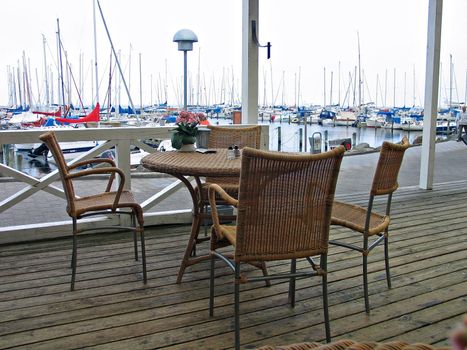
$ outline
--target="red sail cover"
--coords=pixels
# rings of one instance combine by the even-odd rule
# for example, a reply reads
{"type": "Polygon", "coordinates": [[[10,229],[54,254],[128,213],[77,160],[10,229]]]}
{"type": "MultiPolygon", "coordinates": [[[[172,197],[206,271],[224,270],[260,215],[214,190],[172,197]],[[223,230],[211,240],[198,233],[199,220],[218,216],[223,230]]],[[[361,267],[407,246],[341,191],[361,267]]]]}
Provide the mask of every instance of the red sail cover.
{"type": "Polygon", "coordinates": [[[50,116],[59,117],[61,116],[61,107],[59,107],[59,109],[55,112],[47,112],[37,111],[33,111],[34,114],[41,114],[46,116],[50,116]]]}
{"type": "Polygon", "coordinates": [[[85,117],[77,118],[55,118],[56,123],[57,122],[64,123],[70,123],[75,124],[80,123],[95,122],[99,122],[100,120],[100,107],[99,103],[97,103],[93,111],[86,116],[85,117]]]}

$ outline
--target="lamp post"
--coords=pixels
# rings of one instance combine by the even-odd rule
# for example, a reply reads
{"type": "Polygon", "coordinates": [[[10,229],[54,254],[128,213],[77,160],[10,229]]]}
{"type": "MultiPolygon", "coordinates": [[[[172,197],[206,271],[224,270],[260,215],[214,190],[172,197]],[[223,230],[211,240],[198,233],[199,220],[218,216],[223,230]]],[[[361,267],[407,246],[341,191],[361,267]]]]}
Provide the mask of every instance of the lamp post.
{"type": "Polygon", "coordinates": [[[194,32],[188,29],[182,29],[175,33],[173,38],[173,42],[178,42],[178,50],[184,52],[184,106],[184,110],[187,110],[187,51],[193,51],[193,42],[198,42],[198,38],[194,32]]]}

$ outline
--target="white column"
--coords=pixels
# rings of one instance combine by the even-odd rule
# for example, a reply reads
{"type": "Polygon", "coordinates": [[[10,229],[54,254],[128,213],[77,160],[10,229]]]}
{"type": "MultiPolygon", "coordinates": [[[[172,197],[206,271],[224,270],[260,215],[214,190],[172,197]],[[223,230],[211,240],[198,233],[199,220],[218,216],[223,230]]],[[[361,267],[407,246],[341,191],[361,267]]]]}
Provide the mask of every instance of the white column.
{"type": "Polygon", "coordinates": [[[426,65],[425,84],[423,140],[422,147],[419,188],[424,189],[432,189],[433,185],[434,162],[435,154],[436,121],[438,105],[439,75],[442,19],[442,8],[443,0],[429,0],[428,23],[427,46],[427,56],[426,65]]]}
{"type": "Polygon", "coordinates": [[[258,30],[259,26],[258,16],[259,12],[259,0],[243,0],[242,3],[242,124],[257,124],[258,120],[258,48],[252,40],[252,20],[256,20],[258,30]]]}

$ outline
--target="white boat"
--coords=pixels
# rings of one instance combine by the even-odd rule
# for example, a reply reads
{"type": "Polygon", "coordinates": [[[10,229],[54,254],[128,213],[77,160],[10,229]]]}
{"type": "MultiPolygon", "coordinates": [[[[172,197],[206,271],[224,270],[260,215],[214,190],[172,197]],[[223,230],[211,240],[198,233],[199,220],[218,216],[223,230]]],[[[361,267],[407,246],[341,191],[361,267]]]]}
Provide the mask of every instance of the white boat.
{"type": "Polygon", "coordinates": [[[366,119],[366,127],[373,128],[379,128],[383,126],[386,122],[386,117],[381,115],[373,114],[366,119]]]}
{"type": "Polygon", "coordinates": [[[356,121],[356,116],[355,112],[351,111],[339,111],[334,119],[334,125],[339,126],[352,126],[356,121]]]}
{"type": "Polygon", "coordinates": [[[402,130],[407,131],[422,131],[423,129],[423,120],[412,120],[408,118],[401,123],[401,126],[402,130]]]}

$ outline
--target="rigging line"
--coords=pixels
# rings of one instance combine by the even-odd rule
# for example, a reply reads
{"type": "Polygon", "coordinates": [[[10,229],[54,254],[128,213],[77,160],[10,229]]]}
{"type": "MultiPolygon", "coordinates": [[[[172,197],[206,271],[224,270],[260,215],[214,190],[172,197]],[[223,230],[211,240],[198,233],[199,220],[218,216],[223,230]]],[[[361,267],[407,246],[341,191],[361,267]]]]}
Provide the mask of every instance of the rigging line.
{"type": "MultiPolygon", "coordinates": [[[[114,46],[111,38],[110,35],[103,13],[99,0],[96,0],[106,32],[109,40],[112,51],[115,57],[124,86],[128,96],[129,101],[134,112],[135,108],[130,94],[129,87],[128,87],[124,76],[123,75],[119,61],[118,56],[114,48],[114,46]]],[[[137,124],[139,125],[140,121],[138,116],[136,113],[137,124]]]]}
{"type": "Polygon", "coordinates": [[[59,67],[58,69],[58,63],[54,60],[53,55],[54,55],[51,51],[50,46],[49,46],[47,41],[46,40],[46,44],[50,54],[50,56],[55,67],[58,72],[59,67]]]}
{"type": "Polygon", "coordinates": [[[282,76],[278,86],[276,96],[275,95],[273,106],[275,105],[275,102],[278,98],[279,93],[282,88],[282,84],[284,80],[284,77],[282,76]]]}
{"type": "MultiPolygon", "coordinates": [[[[82,110],[85,111],[84,105],[81,97],[79,89],[76,82],[72,71],[71,66],[69,63],[67,53],[66,55],[65,53],[65,62],[69,70],[72,81],[77,93],[82,110]]],[[[66,52],[61,39],[59,36],[59,44],[64,51],[66,52]]],[[[70,94],[70,91],[68,91],[68,94],[70,94]]]]}
{"type": "MultiPolygon", "coordinates": [[[[110,95],[112,87],[111,85],[114,74],[116,70],[115,68],[116,66],[116,62],[115,62],[110,73],[110,79],[106,94],[104,100],[103,104],[101,105],[105,106],[105,104],[110,95]]],[[[109,99],[110,105],[111,106],[112,104],[112,103],[109,99]]],[[[110,113],[111,108],[109,108],[109,115],[110,113]]]]}

